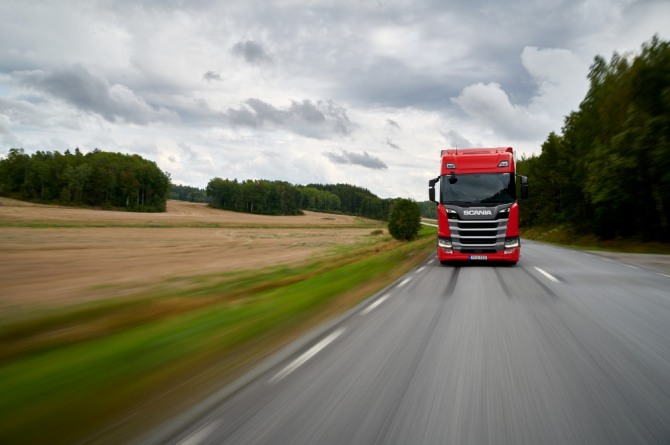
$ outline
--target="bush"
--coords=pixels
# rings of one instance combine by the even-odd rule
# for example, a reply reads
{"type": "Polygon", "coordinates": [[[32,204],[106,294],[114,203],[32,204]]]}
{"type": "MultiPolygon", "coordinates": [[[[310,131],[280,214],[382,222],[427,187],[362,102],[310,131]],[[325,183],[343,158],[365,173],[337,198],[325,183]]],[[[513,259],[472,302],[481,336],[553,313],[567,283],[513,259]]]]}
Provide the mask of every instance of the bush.
{"type": "Polygon", "coordinates": [[[421,227],[421,211],[419,206],[415,201],[408,199],[397,199],[394,205],[389,216],[388,229],[390,234],[396,239],[406,241],[412,240],[416,238],[421,227]]]}

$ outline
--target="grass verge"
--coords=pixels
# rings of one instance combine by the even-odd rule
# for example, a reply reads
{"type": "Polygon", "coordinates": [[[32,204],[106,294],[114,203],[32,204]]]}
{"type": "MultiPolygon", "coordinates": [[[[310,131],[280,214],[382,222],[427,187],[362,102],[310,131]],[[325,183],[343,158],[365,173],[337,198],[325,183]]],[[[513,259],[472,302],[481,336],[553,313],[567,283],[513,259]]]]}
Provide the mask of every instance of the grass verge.
{"type": "MultiPolygon", "coordinates": [[[[132,422],[121,422],[141,427],[174,412],[187,402],[180,395],[207,394],[207,388],[225,383],[265,356],[318,323],[344,311],[397,278],[423,260],[434,247],[434,231],[426,227],[417,241],[403,244],[390,240],[294,268],[276,268],[266,273],[196,277],[186,286],[162,286],[139,298],[70,308],[64,313],[41,313],[32,319],[24,315],[20,320],[5,322],[0,329],[0,340],[5,359],[0,365],[0,443],[73,443],[128,415],[135,408],[132,422]],[[168,407],[157,413],[159,406],[168,407]]],[[[130,431],[98,436],[101,442],[119,442],[130,431]]]]}

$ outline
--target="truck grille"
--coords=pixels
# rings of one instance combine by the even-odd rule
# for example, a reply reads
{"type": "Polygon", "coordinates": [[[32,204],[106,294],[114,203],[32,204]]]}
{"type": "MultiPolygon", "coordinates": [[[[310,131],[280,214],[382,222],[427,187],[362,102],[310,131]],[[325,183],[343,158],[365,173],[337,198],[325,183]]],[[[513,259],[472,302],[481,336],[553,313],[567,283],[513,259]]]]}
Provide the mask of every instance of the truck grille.
{"type": "Polygon", "coordinates": [[[460,220],[457,221],[458,227],[467,230],[472,230],[472,223],[476,223],[476,228],[481,229],[497,229],[499,221],[498,220],[490,221],[466,221],[460,220]]]}
{"type": "Polygon", "coordinates": [[[508,219],[486,220],[455,220],[449,219],[449,226],[452,238],[453,248],[464,253],[480,251],[493,252],[503,250],[507,228],[508,219]]]}

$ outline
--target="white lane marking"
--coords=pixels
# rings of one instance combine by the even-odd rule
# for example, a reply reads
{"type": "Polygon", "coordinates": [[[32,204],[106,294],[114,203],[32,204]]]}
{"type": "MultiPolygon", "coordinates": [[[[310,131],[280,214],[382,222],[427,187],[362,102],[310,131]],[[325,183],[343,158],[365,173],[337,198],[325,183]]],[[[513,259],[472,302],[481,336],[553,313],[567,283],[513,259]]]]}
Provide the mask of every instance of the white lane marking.
{"type": "Polygon", "coordinates": [[[635,266],[629,265],[624,265],[627,267],[638,270],[641,270],[641,268],[635,266]]]}
{"type": "Polygon", "coordinates": [[[313,346],[269,380],[270,384],[276,383],[284,378],[304,364],[327,346],[337,338],[344,332],[345,328],[340,328],[329,335],[313,346]]]}
{"type": "Polygon", "coordinates": [[[659,275],[670,278],[670,275],[662,273],[659,273],[659,275]]]}
{"type": "Polygon", "coordinates": [[[386,294],[378,299],[367,307],[366,309],[361,312],[361,315],[365,315],[372,311],[373,310],[385,301],[389,296],[390,295],[386,294]]]}
{"type": "Polygon", "coordinates": [[[608,262],[612,263],[615,261],[606,258],[602,258],[602,260],[608,262]]]}
{"type": "Polygon", "coordinates": [[[536,270],[549,279],[554,282],[559,282],[559,280],[547,272],[542,269],[538,267],[535,267],[536,270]]]}
{"type": "Polygon", "coordinates": [[[212,422],[193,433],[178,443],[178,445],[196,445],[200,443],[215,429],[219,426],[217,422],[212,422]]]}
{"type": "Polygon", "coordinates": [[[425,266],[423,266],[419,268],[416,272],[417,273],[418,273],[424,270],[425,268],[425,266]]]}
{"type": "Polygon", "coordinates": [[[398,287],[402,287],[410,281],[411,281],[411,277],[410,277],[408,278],[407,278],[400,283],[399,283],[398,287]]]}
{"type": "Polygon", "coordinates": [[[424,222],[422,222],[420,223],[427,226],[438,227],[438,225],[424,222]]]}

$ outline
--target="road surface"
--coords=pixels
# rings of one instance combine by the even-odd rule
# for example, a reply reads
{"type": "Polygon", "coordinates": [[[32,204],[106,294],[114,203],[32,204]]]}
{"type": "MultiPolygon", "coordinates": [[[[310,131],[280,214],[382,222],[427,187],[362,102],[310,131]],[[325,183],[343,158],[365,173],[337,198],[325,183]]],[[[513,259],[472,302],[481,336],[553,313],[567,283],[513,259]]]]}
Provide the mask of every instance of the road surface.
{"type": "Polygon", "coordinates": [[[670,444],[670,274],[635,267],[593,254],[525,241],[522,259],[516,267],[485,265],[442,266],[433,258],[348,314],[272,360],[233,387],[228,388],[142,439],[141,443],[197,445],[204,444],[670,444]]]}

